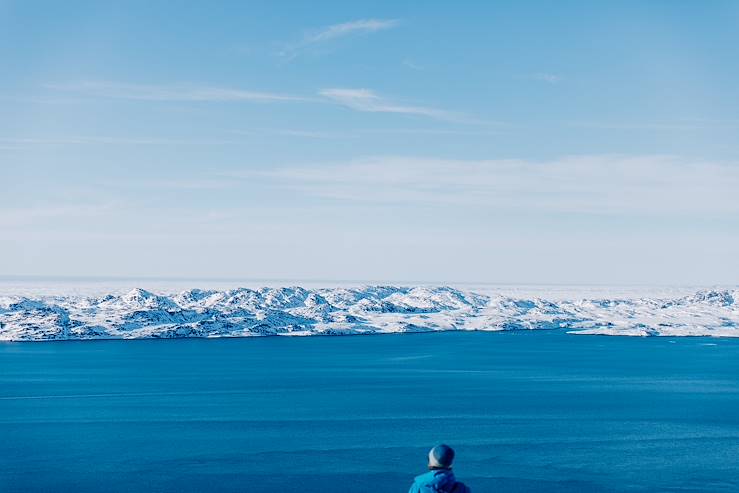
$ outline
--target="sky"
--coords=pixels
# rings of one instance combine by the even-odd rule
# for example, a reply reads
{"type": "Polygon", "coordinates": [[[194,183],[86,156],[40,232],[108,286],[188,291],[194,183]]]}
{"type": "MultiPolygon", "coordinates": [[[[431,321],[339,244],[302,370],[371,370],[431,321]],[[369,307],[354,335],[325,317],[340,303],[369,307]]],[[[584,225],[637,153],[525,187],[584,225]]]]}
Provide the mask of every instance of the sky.
{"type": "Polygon", "coordinates": [[[0,1],[0,275],[359,280],[386,282],[470,282],[566,284],[737,284],[739,264],[739,1],[578,1],[342,2],[0,1]]]}

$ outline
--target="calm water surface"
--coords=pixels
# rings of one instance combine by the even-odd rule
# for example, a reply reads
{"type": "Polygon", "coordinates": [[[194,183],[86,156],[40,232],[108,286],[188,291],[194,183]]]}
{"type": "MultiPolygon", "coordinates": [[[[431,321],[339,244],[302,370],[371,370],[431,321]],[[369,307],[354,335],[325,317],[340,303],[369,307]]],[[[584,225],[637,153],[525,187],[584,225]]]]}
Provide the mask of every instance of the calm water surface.
{"type": "Polygon", "coordinates": [[[457,474],[477,492],[638,492],[739,491],[739,340],[624,338],[568,336],[558,332],[515,332],[511,333],[449,333],[385,336],[0,344],[0,492],[239,492],[405,492],[413,475],[423,472],[426,450],[441,440],[458,449],[457,474]]]}

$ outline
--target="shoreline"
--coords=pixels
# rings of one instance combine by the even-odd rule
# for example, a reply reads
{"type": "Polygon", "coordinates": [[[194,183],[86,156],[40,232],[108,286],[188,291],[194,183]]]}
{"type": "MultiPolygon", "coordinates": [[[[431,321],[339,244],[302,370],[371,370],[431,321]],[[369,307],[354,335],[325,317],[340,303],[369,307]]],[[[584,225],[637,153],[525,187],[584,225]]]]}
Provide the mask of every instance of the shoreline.
{"type": "Polygon", "coordinates": [[[663,334],[646,335],[642,334],[621,334],[585,333],[574,331],[568,328],[544,328],[542,329],[503,329],[497,330],[469,329],[434,330],[399,332],[378,332],[331,334],[323,334],[319,333],[298,335],[282,334],[265,334],[206,336],[165,337],[136,337],[128,338],[122,337],[50,339],[26,339],[10,340],[0,339],[0,344],[73,343],[102,342],[164,341],[207,340],[222,340],[237,339],[241,340],[256,339],[267,339],[283,338],[287,339],[320,338],[370,337],[377,336],[412,336],[469,333],[501,334],[557,333],[563,337],[571,336],[588,337],[643,339],[705,339],[730,341],[739,339],[739,331],[734,335],[689,334],[685,335],[663,334]]]}

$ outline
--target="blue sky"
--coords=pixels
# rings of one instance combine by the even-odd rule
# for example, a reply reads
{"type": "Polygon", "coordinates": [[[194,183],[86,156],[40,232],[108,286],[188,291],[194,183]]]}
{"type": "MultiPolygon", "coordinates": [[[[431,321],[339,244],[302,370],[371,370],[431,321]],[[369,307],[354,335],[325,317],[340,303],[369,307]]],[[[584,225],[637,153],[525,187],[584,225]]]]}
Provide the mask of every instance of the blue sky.
{"type": "Polygon", "coordinates": [[[0,201],[0,275],[37,275],[355,279],[393,281],[537,283],[736,283],[739,269],[739,32],[739,3],[730,1],[492,2],[0,2],[0,170],[4,186],[0,201]]]}

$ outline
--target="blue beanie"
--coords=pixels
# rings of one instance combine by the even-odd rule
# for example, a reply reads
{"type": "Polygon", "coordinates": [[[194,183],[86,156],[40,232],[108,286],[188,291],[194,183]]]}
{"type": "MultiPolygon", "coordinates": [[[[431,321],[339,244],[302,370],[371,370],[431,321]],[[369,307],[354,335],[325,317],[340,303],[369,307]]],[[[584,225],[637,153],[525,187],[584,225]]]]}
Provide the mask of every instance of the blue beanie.
{"type": "Polygon", "coordinates": [[[443,469],[450,468],[454,459],[455,454],[453,449],[447,445],[441,444],[432,448],[429,453],[429,467],[434,468],[441,468],[443,469]]]}

